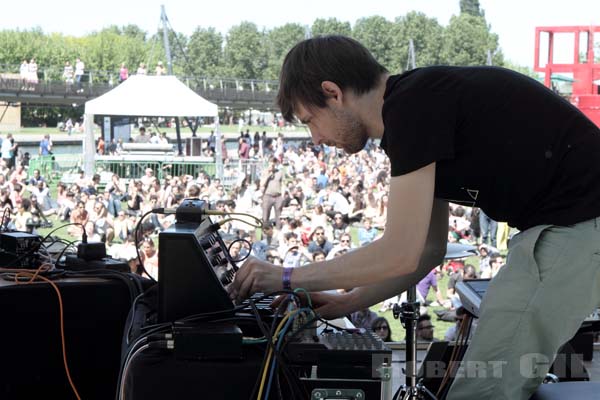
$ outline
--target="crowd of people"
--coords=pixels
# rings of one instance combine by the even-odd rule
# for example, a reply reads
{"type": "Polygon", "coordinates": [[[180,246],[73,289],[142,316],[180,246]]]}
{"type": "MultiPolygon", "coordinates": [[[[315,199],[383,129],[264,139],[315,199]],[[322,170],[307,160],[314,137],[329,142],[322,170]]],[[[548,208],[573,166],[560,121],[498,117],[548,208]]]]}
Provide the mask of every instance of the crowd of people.
{"type": "MultiPolygon", "coordinates": [[[[155,207],[175,207],[185,198],[198,198],[207,202],[213,209],[254,215],[264,222],[262,229],[235,220],[221,226],[226,240],[244,239],[231,247],[232,255],[242,258],[248,253],[278,265],[294,267],[332,258],[369,243],[382,235],[387,213],[389,174],[389,161],[377,144],[369,143],[363,152],[348,156],[334,149],[307,143],[296,145],[287,143],[283,134],[272,140],[247,132],[240,135],[237,161],[224,156],[225,165],[223,181],[202,171],[196,176],[169,176],[159,180],[154,170],[148,167],[141,177],[132,178],[113,175],[110,182],[101,182],[99,174],[87,179],[83,173],[71,184],[58,182],[55,196],[51,196],[47,180],[38,170],[28,170],[23,166],[3,159],[0,171],[0,188],[3,208],[11,211],[7,226],[17,230],[30,231],[46,224],[73,223],[66,229],[73,240],[80,240],[85,229],[88,240],[105,242],[109,255],[127,261],[134,272],[140,272],[134,243],[138,243],[145,269],[153,278],[158,279],[158,252],[156,243],[159,233],[173,223],[174,217],[151,214],[140,221],[141,216],[155,207]],[[240,160],[257,159],[262,169],[251,173],[240,160]],[[139,222],[140,232],[136,242],[133,231],[139,222]],[[223,182],[235,182],[231,187],[223,182]]],[[[447,240],[481,244],[479,265],[468,265],[456,260],[435,270],[418,285],[424,304],[431,289],[435,296],[435,303],[454,311],[460,304],[453,289],[456,282],[466,276],[494,277],[504,262],[489,232],[483,244],[479,221],[484,216],[472,209],[452,206],[447,240]],[[436,284],[442,274],[448,274],[452,277],[446,294],[436,284]]],[[[358,326],[370,328],[390,325],[370,316],[359,313],[352,318],[358,326]]],[[[50,137],[44,137],[40,143],[40,154],[48,154],[52,147],[50,137]]],[[[135,142],[149,141],[144,128],[140,130],[135,142]]],[[[207,140],[208,151],[214,151],[215,141],[207,140]]],[[[395,298],[384,304],[383,311],[399,300],[395,298]]]]}

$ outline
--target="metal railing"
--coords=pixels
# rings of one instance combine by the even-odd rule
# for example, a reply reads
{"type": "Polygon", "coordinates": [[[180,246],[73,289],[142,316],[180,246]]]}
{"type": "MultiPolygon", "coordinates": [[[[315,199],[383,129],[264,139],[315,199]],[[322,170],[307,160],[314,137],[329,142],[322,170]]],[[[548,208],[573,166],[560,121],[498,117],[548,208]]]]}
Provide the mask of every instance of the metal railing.
{"type": "MultiPolygon", "coordinates": [[[[113,173],[124,179],[139,179],[144,175],[147,168],[151,168],[154,174],[161,181],[168,176],[178,176],[187,175],[197,178],[201,171],[213,178],[216,176],[216,164],[213,162],[181,161],[168,160],[162,161],[153,160],[149,161],[107,160],[95,160],[95,171],[98,173],[113,173]]],[[[260,174],[267,164],[267,160],[238,160],[226,165],[226,169],[231,173],[222,179],[222,183],[226,186],[233,186],[239,178],[241,171],[253,181],[260,178],[260,174]]]]}
{"type": "Polygon", "coordinates": [[[60,180],[64,174],[75,173],[81,168],[83,160],[83,155],[63,154],[52,154],[54,155],[39,156],[32,158],[29,162],[29,171],[32,171],[36,169],[40,170],[40,174],[50,183],[56,180],[60,180]]]}
{"type": "MultiPolygon", "coordinates": [[[[202,91],[206,93],[227,91],[276,93],[279,88],[279,80],[252,79],[248,79],[232,77],[215,77],[180,75],[176,75],[178,79],[194,90],[202,91]]],[[[82,86],[98,86],[96,85],[111,87],[118,85],[119,71],[97,70],[92,69],[86,70],[82,78],[82,86]]],[[[38,68],[38,78],[40,83],[54,83],[66,86],[65,80],[62,75],[63,73],[63,68],[56,67],[38,68]]],[[[19,75],[19,65],[9,64],[0,64],[0,75],[9,80],[15,80],[21,82],[19,75]]],[[[71,86],[78,85],[74,82],[71,86]]]]}
{"type": "MultiPolygon", "coordinates": [[[[144,175],[147,168],[151,169],[156,177],[162,181],[168,176],[177,176],[188,175],[197,178],[201,171],[213,178],[217,175],[217,168],[214,162],[187,161],[183,159],[149,160],[109,160],[95,159],[95,172],[105,176],[115,174],[124,179],[139,179],[144,175]]],[[[62,180],[63,176],[78,175],[83,165],[83,154],[54,154],[45,156],[36,156],[29,161],[29,171],[39,169],[42,176],[46,178],[49,182],[62,180]]],[[[229,187],[236,184],[242,173],[253,181],[259,180],[263,170],[268,164],[268,159],[233,160],[225,165],[225,176],[221,179],[224,185],[229,187]]]]}

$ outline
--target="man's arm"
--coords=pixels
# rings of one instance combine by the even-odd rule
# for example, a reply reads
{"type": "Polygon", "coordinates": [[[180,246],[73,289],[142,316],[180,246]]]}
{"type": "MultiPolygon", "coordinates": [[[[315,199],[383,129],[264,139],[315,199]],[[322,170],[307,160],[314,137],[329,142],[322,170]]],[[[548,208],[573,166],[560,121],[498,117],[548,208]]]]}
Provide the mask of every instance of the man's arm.
{"type": "Polygon", "coordinates": [[[439,305],[443,305],[445,301],[441,288],[440,289],[439,285],[436,285],[435,290],[436,299],[439,304],[439,305]]]}
{"type": "MultiPolygon", "coordinates": [[[[429,229],[434,199],[435,173],[435,162],[413,172],[392,178],[390,186],[390,199],[385,232],[382,238],[361,248],[332,260],[295,269],[291,280],[293,287],[301,287],[310,291],[317,291],[341,288],[353,288],[396,280],[395,287],[401,282],[421,276],[418,272],[429,229]]],[[[240,300],[257,291],[271,291],[281,289],[283,271],[258,260],[249,260],[236,274],[234,282],[229,288],[230,296],[240,300]]],[[[398,293],[401,288],[397,287],[388,293],[398,293]]],[[[377,298],[384,294],[380,293],[377,298]]]]}
{"type": "Polygon", "coordinates": [[[335,317],[346,314],[353,311],[365,308],[405,291],[410,287],[414,286],[434,268],[442,263],[446,252],[447,242],[447,236],[448,206],[447,202],[440,200],[435,200],[433,206],[427,239],[423,254],[416,270],[410,274],[376,284],[357,288],[345,295],[346,299],[340,304],[344,304],[347,310],[334,310],[335,304],[330,307],[327,305],[319,309],[319,313],[326,317],[335,317]]]}
{"type": "Polygon", "coordinates": [[[292,280],[293,286],[302,287],[309,291],[359,287],[404,277],[417,271],[426,241],[432,211],[435,180],[435,163],[405,175],[391,178],[389,199],[385,232],[381,239],[357,250],[320,265],[309,266],[295,271],[292,280]]]}

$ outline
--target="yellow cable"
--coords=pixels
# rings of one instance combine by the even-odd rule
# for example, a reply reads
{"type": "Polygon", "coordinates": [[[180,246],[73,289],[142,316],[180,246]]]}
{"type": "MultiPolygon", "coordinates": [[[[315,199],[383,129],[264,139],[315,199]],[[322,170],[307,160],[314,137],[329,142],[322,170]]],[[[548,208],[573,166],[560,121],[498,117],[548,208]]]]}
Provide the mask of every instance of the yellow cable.
{"type": "Polygon", "coordinates": [[[245,216],[250,218],[254,220],[259,225],[257,226],[253,225],[245,221],[241,221],[246,223],[249,225],[262,228],[263,226],[263,221],[260,219],[252,215],[247,213],[235,212],[227,212],[212,210],[206,210],[205,213],[206,215],[225,216],[234,215],[241,216],[245,216]]]}
{"type": "Polygon", "coordinates": [[[257,398],[257,400],[260,400],[262,396],[262,393],[264,389],[264,385],[266,378],[267,373],[270,362],[270,359],[272,355],[272,349],[270,346],[266,361],[261,380],[261,382],[257,398]]]}
{"type": "MultiPolygon", "coordinates": [[[[268,368],[272,354],[272,346],[271,346],[268,353],[267,357],[267,361],[264,368],[260,386],[257,398],[257,400],[261,400],[263,389],[264,391],[264,386],[266,379],[268,368]]],[[[293,315],[294,315],[299,311],[295,311],[287,314],[278,325],[274,335],[272,338],[273,345],[275,345],[278,335],[288,319],[293,315]]]]}
{"type": "Polygon", "coordinates": [[[255,228],[262,228],[262,226],[260,225],[255,225],[247,221],[243,220],[239,218],[232,217],[228,217],[216,223],[220,226],[221,226],[228,222],[236,220],[246,224],[255,228]]]}

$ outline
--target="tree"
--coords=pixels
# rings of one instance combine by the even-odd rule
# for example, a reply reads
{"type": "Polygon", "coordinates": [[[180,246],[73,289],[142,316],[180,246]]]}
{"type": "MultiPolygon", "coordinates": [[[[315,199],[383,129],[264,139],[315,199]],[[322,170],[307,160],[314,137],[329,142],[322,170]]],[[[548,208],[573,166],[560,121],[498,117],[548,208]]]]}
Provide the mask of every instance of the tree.
{"type": "Polygon", "coordinates": [[[392,59],[390,65],[390,71],[397,72],[403,71],[407,69],[407,62],[409,54],[409,41],[412,39],[414,46],[416,63],[417,67],[440,64],[440,53],[442,45],[443,29],[439,24],[435,18],[430,18],[420,12],[413,11],[402,17],[397,17],[392,30],[393,45],[392,48],[392,59]]]}
{"type": "Polygon", "coordinates": [[[525,66],[521,66],[505,60],[504,63],[503,67],[516,71],[520,73],[528,76],[534,79],[538,79],[540,77],[539,76],[534,70],[530,68],[525,66]]]}
{"type": "Polygon", "coordinates": [[[490,29],[483,17],[476,17],[469,14],[460,14],[462,15],[452,17],[448,26],[444,31],[443,46],[441,53],[441,57],[444,62],[451,65],[485,65],[487,61],[487,54],[489,50],[493,56],[493,65],[503,65],[503,56],[501,51],[499,51],[498,36],[490,31],[490,29]]]}
{"type": "MultiPolygon", "coordinates": [[[[189,45],[189,40],[184,34],[168,29],[167,33],[171,57],[172,62],[173,74],[177,75],[195,73],[192,71],[191,73],[188,65],[190,61],[188,45],[189,45]]],[[[169,73],[163,34],[163,30],[161,27],[154,36],[150,54],[148,59],[149,69],[149,73],[154,74],[154,69],[158,62],[162,62],[165,69],[165,73],[169,73]]]]}
{"type": "Polygon", "coordinates": [[[311,36],[328,35],[338,35],[351,36],[351,26],[349,22],[344,22],[340,21],[335,18],[331,18],[325,19],[320,18],[315,20],[311,28],[311,36]]]}
{"type": "MultiPolygon", "coordinates": [[[[110,27],[99,32],[95,32],[81,39],[74,57],[81,57],[85,64],[86,72],[91,72],[91,78],[96,82],[116,82],[121,63],[125,63],[131,74],[135,73],[140,63],[148,64],[164,58],[164,52],[161,41],[156,36],[148,41],[144,40],[146,34],[125,35],[122,30],[116,30],[110,27]]],[[[147,65],[148,72],[153,73],[153,65],[147,65]]]]}
{"type": "Polygon", "coordinates": [[[362,18],[357,21],[352,32],[352,36],[370,50],[373,55],[380,63],[388,68],[394,63],[392,61],[393,57],[392,50],[394,43],[392,32],[393,28],[393,23],[380,16],[371,16],[373,17],[362,18]]]}
{"type": "Polygon", "coordinates": [[[280,27],[276,27],[267,33],[266,38],[267,64],[263,78],[271,80],[278,79],[279,73],[285,56],[292,47],[305,38],[305,29],[302,25],[295,23],[289,23],[280,27]]]}
{"type": "Polygon", "coordinates": [[[248,22],[243,22],[239,25],[235,26],[230,29],[227,35],[224,51],[224,72],[230,77],[250,79],[255,79],[263,75],[266,64],[266,53],[264,47],[264,33],[258,31],[257,27],[254,23],[248,22]]]}
{"type": "Polygon", "coordinates": [[[479,0],[460,0],[460,13],[463,14],[463,13],[479,17],[483,17],[485,16],[484,12],[480,7],[479,0]]]}
{"type": "Polygon", "coordinates": [[[189,68],[185,69],[195,75],[211,77],[216,76],[223,58],[222,50],[223,38],[221,34],[211,27],[207,29],[198,27],[192,34],[189,41],[188,50],[188,56],[189,68]]]}
{"type": "Polygon", "coordinates": [[[132,24],[130,24],[123,27],[122,28],[120,33],[125,36],[129,38],[139,40],[137,41],[145,42],[146,40],[146,32],[136,25],[132,24]]]}

